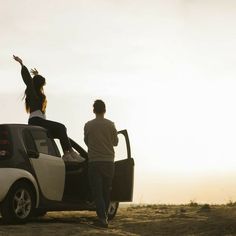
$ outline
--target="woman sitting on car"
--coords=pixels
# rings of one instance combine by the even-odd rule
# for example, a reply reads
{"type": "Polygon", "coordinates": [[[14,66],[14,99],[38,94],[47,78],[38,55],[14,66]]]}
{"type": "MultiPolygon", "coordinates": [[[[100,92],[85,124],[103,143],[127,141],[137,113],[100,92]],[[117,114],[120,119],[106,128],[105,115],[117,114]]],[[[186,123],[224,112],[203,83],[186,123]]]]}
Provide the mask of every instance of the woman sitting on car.
{"type": "Polygon", "coordinates": [[[36,69],[31,69],[32,78],[26,66],[24,66],[22,59],[17,56],[13,56],[14,60],[20,63],[22,67],[21,69],[21,73],[23,80],[26,85],[25,96],[25,105],[27,113],[29,113],[29,117],[28,124],[40,126],[48,130],[52,134],[54,138],[59,138],[64,153],[63,157],[62,157],[64,161],[74,161],[83,162],[85,159],[78,154],[78,153],[74,151],[67,135],[66,128],[63,124],[46,119],[46,114],[45,116],[47,101],[46,97],[44,93],[43,87],[46,83],[44,77],[40,75],[36,69]]]}

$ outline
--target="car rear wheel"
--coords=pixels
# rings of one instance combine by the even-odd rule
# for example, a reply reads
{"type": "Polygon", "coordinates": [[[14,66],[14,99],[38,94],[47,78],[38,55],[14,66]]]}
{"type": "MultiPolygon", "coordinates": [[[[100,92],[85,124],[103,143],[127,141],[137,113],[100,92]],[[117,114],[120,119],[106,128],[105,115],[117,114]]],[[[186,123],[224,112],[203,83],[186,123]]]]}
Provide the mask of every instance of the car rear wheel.
{"type": "Polygon", "coordinates": [[[31,216],[35,205],[35,199],[34,194],[31,188],[27,183],[23,182],[17,182],[17,183],[13,185],[9,191],[7,196],[3,202],[1,208],[1,212],[3,221],[6,223],[23,223],[27,221],[31,216]]]}
{"type": "Polygon", "coordinates": [[[119,206],[119,202],[110,202],[108,210],[108,219],[111,220],[114,218],[117,212],[117,210],[119,206]]]}

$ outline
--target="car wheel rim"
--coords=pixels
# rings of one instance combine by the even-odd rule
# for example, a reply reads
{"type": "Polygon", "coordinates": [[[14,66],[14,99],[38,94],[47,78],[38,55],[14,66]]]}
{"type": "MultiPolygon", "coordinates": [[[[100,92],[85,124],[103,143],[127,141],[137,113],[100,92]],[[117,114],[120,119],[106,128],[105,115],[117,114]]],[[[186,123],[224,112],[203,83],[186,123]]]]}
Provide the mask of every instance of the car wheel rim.
{"type": "Polygon", "coordinates": [[[18,218],[23,219],[27,217],[30,214],[32,203],[31,197],[29,193],[26,189],[20,189],[15,193],[13,201],[13,207],[15,214],[18,218]]]}
{"type": "Polygon", "coordinates": [[[117,206],[117,202],[111,202],[108,209],[108,213],[109,215],[113,215],[115,213],[117,206]]]}

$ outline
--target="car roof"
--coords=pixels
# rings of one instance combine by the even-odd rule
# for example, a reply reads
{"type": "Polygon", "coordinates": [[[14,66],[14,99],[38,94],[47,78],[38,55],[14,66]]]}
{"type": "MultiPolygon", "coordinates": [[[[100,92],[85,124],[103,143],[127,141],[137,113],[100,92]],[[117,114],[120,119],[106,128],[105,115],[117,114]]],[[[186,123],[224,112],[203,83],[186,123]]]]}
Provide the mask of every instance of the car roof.
{"type": "Polygon", "coordinates": [[[11,129],[33,129],[31,128],[35,129],[39,129],[46,130],[42,127],[38,126],[34,126],[26,124],[9,123],[8,123],[3,123],[5,124],[0,124],[0,126],[6,126],[10,128],[11,129]]]}

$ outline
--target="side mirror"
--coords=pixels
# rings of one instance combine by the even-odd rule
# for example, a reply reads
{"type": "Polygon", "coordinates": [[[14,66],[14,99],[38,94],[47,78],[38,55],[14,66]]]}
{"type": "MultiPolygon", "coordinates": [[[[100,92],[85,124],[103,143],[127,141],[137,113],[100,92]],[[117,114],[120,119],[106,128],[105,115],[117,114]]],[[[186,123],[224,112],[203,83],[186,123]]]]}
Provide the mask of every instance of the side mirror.
{"type": "Polygon", "coordinates": [[[29,158],[34,158],[35,159],[39,158],[39,153],[37,151],[31,150],[27,150],[27,154],[29,158]]]}

